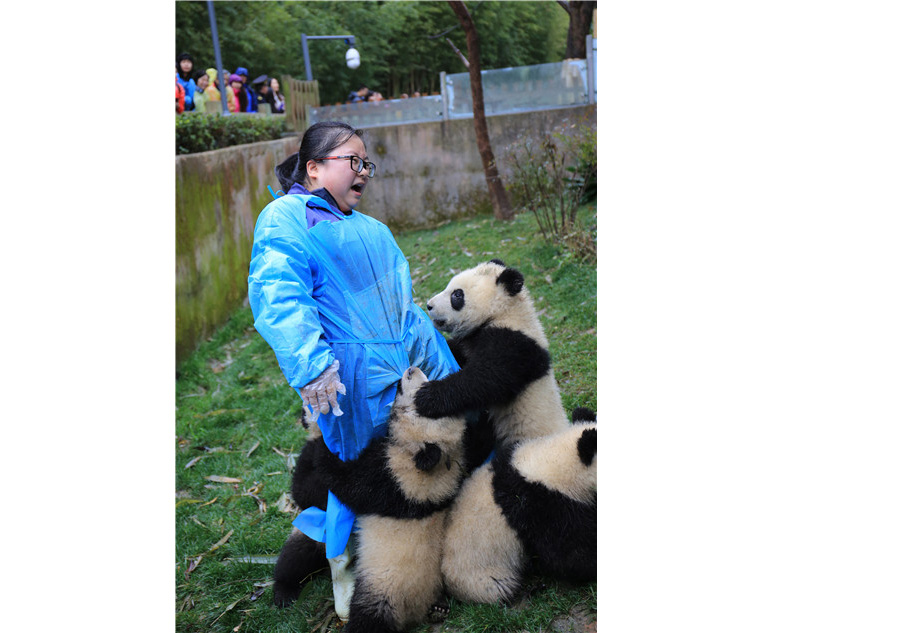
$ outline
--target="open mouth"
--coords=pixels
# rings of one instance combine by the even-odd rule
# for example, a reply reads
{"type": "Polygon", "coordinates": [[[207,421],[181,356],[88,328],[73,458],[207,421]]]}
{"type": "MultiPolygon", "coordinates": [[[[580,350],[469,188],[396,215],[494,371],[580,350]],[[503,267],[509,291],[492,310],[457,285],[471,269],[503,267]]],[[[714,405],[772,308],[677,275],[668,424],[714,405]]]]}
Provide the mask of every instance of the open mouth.
{"type": "Polygon", "coordinates": [[[351,186],[351,190],[361,195],[362,194],[365,187],[365,183],[358,183],[351,186]]]}

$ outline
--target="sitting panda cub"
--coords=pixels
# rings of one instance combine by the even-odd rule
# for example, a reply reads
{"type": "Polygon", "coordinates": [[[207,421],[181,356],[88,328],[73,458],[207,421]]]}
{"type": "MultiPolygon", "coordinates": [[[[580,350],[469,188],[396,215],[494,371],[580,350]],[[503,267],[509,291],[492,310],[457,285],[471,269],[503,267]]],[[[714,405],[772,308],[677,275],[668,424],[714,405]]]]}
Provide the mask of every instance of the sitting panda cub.
{"type": "Polygon", "coordinates": [[[415,396],[415,408],[420,415],[433,418],[461,414],[468,410],[488,410],[497,442],[501,446],[545,435],[564,429],[569,425],[551,366],[547,340],[520,272],[495,259],[458,274],[451,279],[445,290],[430,299],[425,306],[435,326],[451,336],[450,347],[461,367],[460,371],[424,385],[415,396]]]}
{"type": "Polygon", "coordinates": [[[595,414],[587,409],[576,409],[573,413],[574,423],[561,431],[501,449],[492,461],[478,468],[464,483],[450,511],[445,536],[442,570],[446,588],[451,596],[466,601],[487,603],[510,602],[518,591],[532,558],[535,563],[535,570],[569,582],[586,582],[596,579],[597,536],[596,471],[597,434],[595,414]]]}
{"type": "Polygon", "coordinates": [[[343,629],[346,633],[400,631],[426,619],[432,606],[439,603],[442,596],[441,551],[447,510],[455,497],[465,472],[464,441],[465,422],[464,417],[424,418],[416,414],[412,399],[428,379],[420,369],[413,367],[404,373],[391,412],[386,436],[372,441],[355,460],[343,462],[321,444],[315,455],[315,469],[331,491],[357,515],[356,578],[348,622],[343,629]]]}

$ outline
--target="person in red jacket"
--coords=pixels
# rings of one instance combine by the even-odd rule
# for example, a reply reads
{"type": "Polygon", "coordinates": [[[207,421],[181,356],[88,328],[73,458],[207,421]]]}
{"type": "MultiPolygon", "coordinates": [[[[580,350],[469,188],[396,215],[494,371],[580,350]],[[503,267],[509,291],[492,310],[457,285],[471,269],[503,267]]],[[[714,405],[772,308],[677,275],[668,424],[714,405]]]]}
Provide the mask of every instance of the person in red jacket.
{"type": "Polygon", "coordinates": [[[185,108],[185,90],[181,85],[176,79],[176,114],[179,114],[183,112],[185,108]]]}

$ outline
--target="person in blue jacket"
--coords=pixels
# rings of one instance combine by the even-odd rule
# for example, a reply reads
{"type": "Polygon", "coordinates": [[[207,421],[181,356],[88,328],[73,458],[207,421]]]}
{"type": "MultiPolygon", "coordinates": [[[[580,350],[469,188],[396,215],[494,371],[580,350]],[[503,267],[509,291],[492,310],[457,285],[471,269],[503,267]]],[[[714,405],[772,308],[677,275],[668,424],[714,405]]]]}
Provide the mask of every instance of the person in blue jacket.
{"type": "Polygon", "coordinates": [[[176,64],[176,80],[183,88],[185,92],[185,111],[190,111],[194,110],[194,94],[197,87],[192,75],[193,63],[193,59],[191,55],[187,53],[182,53],[177,57],[176,64]]]}
{"type": "Polygon", "coordinates": [[[242,78],[243,88],[247,94],[247,105],[246,112],[258,112],[257,101],[257,93],[252,87],[248,78],[248,70],[243,67],[238,67],[234,74],[238,75],[242,78]]]}
{"type": "MultiPolygon", "coordinates": [[[[402,373],[411,366],[419,366],[432,381],[459,370],[446,342],[425,313],[414,303],[408,263],[386,225],[355,210],[377,167],[369,159],[360,131],[342,122],[318,122],[304,133],[299,151],[275,168],[284,194],[265,206],[256,223],[248,282],[255,328],[271,346],[288,383],[300,394],[312,420],[317,420],[328,448],[345,461],[357,457],[371,439],[386,434],[388,417],[402,373]]],[[[355,516],[329,491],[326,509],[306,508],[293,524],[311,538],[324,543],[334,582],[335,609],[346,620],[353,579],[346,571],[347,547],[355,516]]]]}

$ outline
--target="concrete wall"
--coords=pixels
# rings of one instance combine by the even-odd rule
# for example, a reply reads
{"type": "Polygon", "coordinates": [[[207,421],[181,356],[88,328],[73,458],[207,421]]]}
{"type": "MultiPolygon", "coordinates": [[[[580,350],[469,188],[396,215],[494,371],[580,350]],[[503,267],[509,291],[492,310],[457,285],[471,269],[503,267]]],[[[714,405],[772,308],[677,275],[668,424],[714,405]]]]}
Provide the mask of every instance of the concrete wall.
{"type": "MultiPolygon", "coordinates": [[[[395,231],[433,226],[447,219],[458,219],[491,210],[484,173],[476,142],[473,121],[468,119],[439,122],[371,128],[364,135],[369,156],[378,166],[377,176],[368,184],[359,209],[385,223],[395,231]]],[[[592,105],[488,117],[488,126],[491,143],[504,183],[509,182],[511,167],[506,159],[514,143],[525,138],[542,139],[554,132],[563,132],[572,127],[587,124],[596,130],[596,106],[592,105]]]]}
{"type": "Polygon", "coordinates": [[[244,300],[247,293],[247,278],[255,221],[260,211],[272,198],[265,186],[270,185],[277,191],[278,184],[273,172],[275,165],[287,155],[299,149],[298,138],[237,146],[232,148],[176,157],[176,361],[180,362],[204,338],[220,327],[244,300]]]}
{"type": "MultiPolygon", "coordinates": [[[[299,148],[299,139],[291,138],[176,157],[176,358],[178,363],[196,348],[197,343],[220,327],[247,296],[246,282],[255,222],[260,211],[272,199],[266,187],[279,188],[273,167],[299,148]]],[[[433,226],[445,220],[463,218],[491,210],[483,169],[475,138],[472,119],[372,128],[363,135],[369,156],[378,166],[377,176],[368,185],[359,209],[398,231],[433,226]]],[[[487,118],[494,153],[505,183],[512,172],[506,159],[514,143],[525,138],[541,139],[554,132],[565,132],[583,124],[596,128],[596,106],[581,106],[487,118]]]]}

